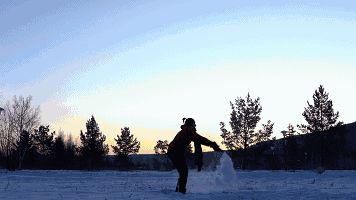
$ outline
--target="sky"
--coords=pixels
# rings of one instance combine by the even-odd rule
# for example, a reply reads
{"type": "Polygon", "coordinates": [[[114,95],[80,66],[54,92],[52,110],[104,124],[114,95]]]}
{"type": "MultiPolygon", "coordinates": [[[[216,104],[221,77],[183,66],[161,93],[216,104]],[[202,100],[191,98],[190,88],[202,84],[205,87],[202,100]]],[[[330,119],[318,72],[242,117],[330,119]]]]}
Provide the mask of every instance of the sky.
{"type": "Polygon", "coordinates": [[[356,1],[276,1],[239,1],[208,1],[204,0],[190,1],[124,1],[0,1],[0,106],[15,95],[33,95],[33,104],[41,107],[41,121],[55,130],[61,130],[77,138],[80,131],[85,129],[85,122],[94,115],[109,144],[114,144],[114,139],[124,126],[130,127],[131,131],[141,142],[141,153],[152,153],[155,142],[159,139],[171,141],[178,131],[183,117],[192,117],[196,120],[198,132],[210,139],[220,142],[219,121],[228,122],[230,113],[229,102],[248,93],[254,98],[260,97],[263,109],[259,126],[269,120],[275,123],[274,135],[278,138],[289,123],[294,125],[304,123],[302,112],[318,86],[323,85],[333,101],[335,109],[340,112],[340,120],[349,123],[356,121],[356,89],[356,1]]]}

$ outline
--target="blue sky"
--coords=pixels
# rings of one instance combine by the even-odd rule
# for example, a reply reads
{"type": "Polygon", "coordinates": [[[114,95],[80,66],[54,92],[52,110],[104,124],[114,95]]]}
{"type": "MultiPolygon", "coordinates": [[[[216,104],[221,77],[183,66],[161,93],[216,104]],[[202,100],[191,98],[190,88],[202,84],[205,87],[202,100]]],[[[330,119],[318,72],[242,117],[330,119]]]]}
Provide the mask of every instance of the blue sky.
{"type": "Polygon", "coordinates": [[[346,123],[355,121],[356,108],[354,104],[356,97],[354,92],[356,69],[356,3],[352,1],[177,1],[24,1],[9,2],[0,2],[0,80],[1,104],[14,95],[33,95],[35,105],[41,105],[42,121],[49,124],[54,128],[77,134],[91,114],[95,115],[111,142],[121,126],[130,126],[145,144],[142,152],[150,152],[156,139],[171,139],[178,130],[181,118],[187,116],[195,117],[201,132],[212,139],[219,139],[219,122],[229,120],[229,101],[239,96],[244,96],[249,92],[255,97],[261,97],[263,109],[261,123],[270,119],[276,123],[275,130],[276,135],[290,123],[294,124],[303,123],[302,113],[307,100],[311,100],[312,93],[321,83],[325,86],[342,118],[346,123]]]}

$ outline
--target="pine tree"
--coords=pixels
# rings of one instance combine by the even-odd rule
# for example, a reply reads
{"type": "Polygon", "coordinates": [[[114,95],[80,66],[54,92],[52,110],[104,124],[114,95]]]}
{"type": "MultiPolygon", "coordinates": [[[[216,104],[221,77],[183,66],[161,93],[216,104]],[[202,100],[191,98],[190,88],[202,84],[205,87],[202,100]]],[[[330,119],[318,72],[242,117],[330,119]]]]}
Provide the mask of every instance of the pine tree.
{"type": "Polygon", "coordinates": [[[53,144],[53,140],[55,132],[50,133],[50,131],[49,126],[41,126],[37,129],[35,129],[32,137],[34,147],[35,146],[37,153],[43,156],[47,157],[51,156],[53,144]]]}
{"type": "Polygon", "coordinates": [[[61,132],[55,139],[54,141],[53,148],[53,156],[54,162],[57,168],[61,168],[66,164],[65,161],[65,145],[63,135],[61,132]]]}
{"type": "Polygon", "coordinates": [[[230,114],[230,126],[232,131],[228,131],[225,126],[226,123],[220,122],[221,137],[223,138],[223,144],[230,150],[245,149],[254,144],[258,142],[265,141],[269,140],[271,135],[273,131],[273,124],[270,120],[264,125],[262,130],[255,132],[255,128],[260,120],[260,115],[262,111],[262,107],[260,103],[260,98],[252,99],[249,93],[245,99],[240,97],[236,98],[234,103],[230,102],[230,105],[232,110],[230,114]]]}
{"type": "Polygon", "coordinates": [[[297,133],[293,125],[291,124],[289,124],[287,128],[288,130],[288,134],[287,132],[288,136],[293,136],[297,134],[300,134],[298,133],[297,133]]]}
{"type": "Polygon", "coordinates": [[[168,149],[168,145],[169,145],[167,140],[161,141],[163,140],[158,140],[154,148],[155,154],[166,154],[168,149]]]}
{"type": "Polygon", "coordinates": [[[284,151],[284,161],[285,169],[293,169],[296,167],[298,158],[298,145],[295,137],[294,137],[297,133],[295,130],[293,125],[291,124],[289,124],[286,131],[282,131],[282,134],[284,139],[284,143],[283,147],[284,151]]]}
{"type": "Polygon", "coordinates": [[[117,156],[117,160],[119,161],[119,167],[122,169],[129,169],[131,165],[128,155],[138,153],[138,152],[140,148],[140,143],[136,138],[135,139],[133,134],[131,134],[129,127],[125,127],[121,129],[121,135],[117,135],[117,138],[115,138],[116,144],[116,146],[112,146],[114,152],[117,156]]]}
{"type": "Polygon", "coordinates": [[[72,168],[74,167],[75,159],[77,155],[76,156],[76,151],[77,147],[75,143],[73,142],[72,135],[68,135],[65,142],[65,159],[66,163],[65,167],[68,168],[72,168]]]}
{"type": "Polygon", "coordinates": [[[117,135],[117,138],[115,138],[116,144],[116,146],[112,146],[114,153],[118,154],[117,155],[126,157],[130,154],[137,154],[140,148],[140,143],[136,138],[135,139],[133,134],[131,134],[129,127],[123,127],[125,128],[121,129],[121,135],[117,135]]]}
{"type": "Polygon", "coordinates": [[[236,135],[234,134],[233,134],[225,128],[225,124],[224,122],[220,122],[220,129],[222,133],[221,132],[221,136],[223,139],[222,144],[229,150],[235,150],[240,147],[239,141],[236,135]]]}
{"type": "Polygon", "coordinates": [[[283,136],[283,138],[287,138],[295,135],[298,134],[295,130],[294,126],[291,124],[290,123],[287,127],[287,131],[283,131],[281,132],[283,136]]]}
{"type": "Polygon", "coordinates": [[[21,134],[20,135],[20,139],[17,141],[15,146],[18,157],[18,169],[22,169],[22,165],[25,158],[32,145],[30,132],[23,130],[21,134]]]}
{"type": "Polygon", "coordinates": [[[154,148],[155,154],[157,155],[163,155],[166,159],[165,158],[165,163],[162,165],[161,161],[160,156],[159,157],[154,159],[155,168],[158,169],[162,170],[166,170],[171,169],[172,166],[170,165],[169,158],[167,155],[169,144],[170,143],[166,140],[162,141],[163,140],[158,140],[154,148]]]}
{"type": "Polygon", "coordinates": [[[262,124],[262,129],[258,131],[258,132],[255,136],[256,140],[255,138],[255,143],[263,142],[266,141],[270,140],[270,138],[273,133],[273,131],[274,123],[273,123],[269,120],[268,119],[267,124],[262,124]]]}
{"type": "Polygon", "coordinates": [[[81,131],[80,135],[80,139],[82,144],[83,145],[79,147],[79,151],[83,159],[87,162],[89,169],[93,169],[94,168],[99,164],[100,164],[105,155],[107,155],[109,149],[107,144],[104,144],[106,137],[100,130],[98,125],[93,115],[90,120],[88,120],[86,124],[86,132],[81,131]]]}
{"type": "Polygon", "coordinates": [[[303,116],[308,124],[304,125],[298,125],[299,129],[304,133],[311,133],[320,131],[324,131],[336,126],[342,124],[342,122],[338,122],[339,112],[335,112],[333,108],[333,102],[329,98],[329,93],[327,93],[321,84],[318,89],[314,91],[313,98],[313,105],[307,101],[308,106],[304,109],[303,116]]]}

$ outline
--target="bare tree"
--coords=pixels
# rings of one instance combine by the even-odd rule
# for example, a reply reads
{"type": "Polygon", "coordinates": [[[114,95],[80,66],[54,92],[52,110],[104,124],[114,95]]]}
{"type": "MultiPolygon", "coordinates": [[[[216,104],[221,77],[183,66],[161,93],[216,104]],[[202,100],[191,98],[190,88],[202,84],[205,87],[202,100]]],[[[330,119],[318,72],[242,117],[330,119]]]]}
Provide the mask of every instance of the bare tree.
{"type": "MultiPolygon", "coordinates": [[[[4,134],[1,130],[3,129],[3,125],[4,124],[0,123],[0,158],[1,158],[5,155],[3,155],[4,153],[3,148],[4,138],[5,140],[4,134]]],[[[4,113],[4,109],[0,107],[0,119],[2,119],[3,118],[2,114],[4,113]]]]}
{"type": "Polygon", "coordinates": [[[21,96],[18,97],[14,96],[13,100],[6,103],[3,110],[0,114],[0,150],[8,161],[16,143],[20,138],[21,133],[24,131],[32,132],[39,124],[40,119],[39,114],[39,107],[34,107],[31,105],[33,97],[29,96],[25,98],[21,96]]]}

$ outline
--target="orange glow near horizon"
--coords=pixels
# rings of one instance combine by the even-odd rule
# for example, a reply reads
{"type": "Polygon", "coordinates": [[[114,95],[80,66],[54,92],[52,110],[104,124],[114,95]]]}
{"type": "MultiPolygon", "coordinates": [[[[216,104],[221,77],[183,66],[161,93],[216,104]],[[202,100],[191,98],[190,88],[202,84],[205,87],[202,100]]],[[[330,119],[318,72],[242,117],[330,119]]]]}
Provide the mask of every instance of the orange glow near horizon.
{"type": "MultiPolygon", "coordinates": [[[[175,135],[180,129],[178,126],[176,129],[169,130],[167,129],[156,129],[141,127],[130,127],[131,133],[140,141],[141,145],[140,149],[139,154],[150,154],[155,153],[153,149],[156,144],[157,140],[166,140],[171,141],[175,135]]],[[[85,119],[78,116],[67,116],[50,125],[50,129],[57,131],[63,131],[65,135],[71,134],[75,142],[80,146],[80,140],[79,135],[81,130],[85,132],[85,125],[88,119],[85,119]]],[[[124,126],[118,125],[111,123],[106,122],[96,118],[96,120],[102,133],[106,136],[106,144],[108,144],[110,148],[109,154],[113,154],[112,150],[111,145],[115,145],[115,139],[121,130],[124,126]]],[[[205,137],[218,143],[221,141],[220,137],[216,134],[205,132],[201,134],[205,137]]],[[[203,151],[209,151],[211,148],[203,147],[203,151]]]]}

